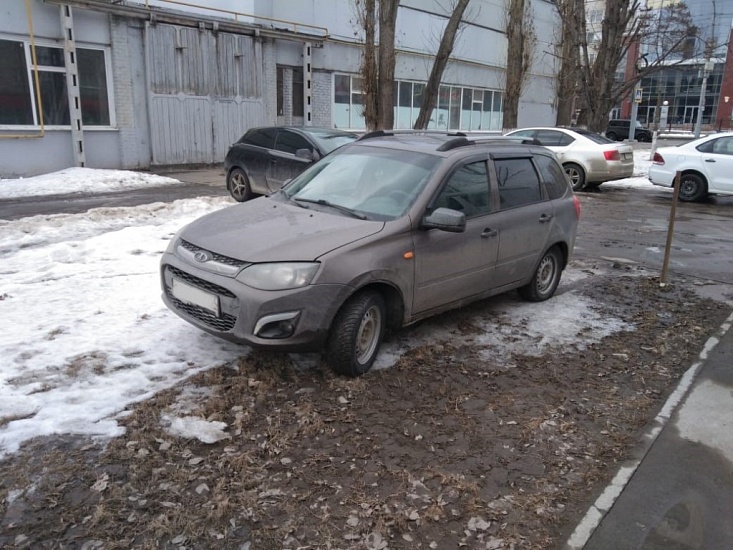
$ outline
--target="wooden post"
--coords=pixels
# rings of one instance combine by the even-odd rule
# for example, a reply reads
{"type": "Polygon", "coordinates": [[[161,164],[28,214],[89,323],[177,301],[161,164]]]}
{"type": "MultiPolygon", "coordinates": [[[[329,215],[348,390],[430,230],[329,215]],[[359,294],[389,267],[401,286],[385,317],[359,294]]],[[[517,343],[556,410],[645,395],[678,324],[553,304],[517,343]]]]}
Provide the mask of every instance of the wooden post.
{"type": "Polygon", "coordinates": [[[670,216],[664,258],[660,281],[660,286],[663,287],[666,285],[666,280],[673,234],[676,214],[676,210],[679,194],[681,179],[681,172],[677,171],[675,175],[673,187],[674,188],[670,216]]]}

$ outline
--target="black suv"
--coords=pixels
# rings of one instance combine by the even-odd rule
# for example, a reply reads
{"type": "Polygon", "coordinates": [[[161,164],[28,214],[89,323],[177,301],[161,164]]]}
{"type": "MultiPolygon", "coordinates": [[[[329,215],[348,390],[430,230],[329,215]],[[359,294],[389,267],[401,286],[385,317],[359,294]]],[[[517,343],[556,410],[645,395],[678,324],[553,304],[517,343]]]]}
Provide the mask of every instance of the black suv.
{"type": "Polygon", "coordinates": [[[241,203],[248,200],[254,195],[268,194],[279,190],[284,182],[298,175],[314,162],[338,147],[358,139],[356,134],[333,129],[310,127],[263,127],[250,129],[229,150],[223,163],[227,176],[227,188],[234,199],[241,203]]]}
{"type": "MultiPolygon", "coordinates": [[[[616,141],[621,141],[629,138],[630,120],[626,119],[610,119],[605,134],[607,138],[616,141]]],[[[634,135],[634,139],[640,142],[652,142],[652,135],[650,131],[642,126],[640,122],[637,119],[634,135]]]]}

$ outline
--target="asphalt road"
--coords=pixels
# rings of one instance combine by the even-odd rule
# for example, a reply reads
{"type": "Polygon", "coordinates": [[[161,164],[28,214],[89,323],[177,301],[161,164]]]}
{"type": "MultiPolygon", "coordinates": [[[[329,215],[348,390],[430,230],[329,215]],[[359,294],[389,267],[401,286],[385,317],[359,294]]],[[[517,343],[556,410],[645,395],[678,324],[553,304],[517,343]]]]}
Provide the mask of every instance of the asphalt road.
{"type": "MultiPolygon", "coordinates": [[[[663,188],[627,189],[601,185],[596,192],[579,192],[582,210],[575,251],[576,257],[610,259],[661,270],[663,262],[672,200],[672,191],[663,188]]],[[[682,203],[678,204],[669,263],[669,280],[678,275],[697,277],[725,284],[733,283],[733,197],[711,197],[703,203],[682,203]]],[[[99,207],[133,206],[155,202],[171,202],[178,199],[200,196],[226,196],[224,171],[219,167],[199,170],[188,170],[164,174],[182,180],[182,185],[130,190],[100,195],[63,195],[0,200],[0,219],[11,220],[38,214],[45,215],[56,213],[78,213],[99,207]]],[[[660,140],[659,146],[674,145],[682,141],[660,140]]],[[[636,143],[636,149],[650,149],[650,144],[636,143]]]]}

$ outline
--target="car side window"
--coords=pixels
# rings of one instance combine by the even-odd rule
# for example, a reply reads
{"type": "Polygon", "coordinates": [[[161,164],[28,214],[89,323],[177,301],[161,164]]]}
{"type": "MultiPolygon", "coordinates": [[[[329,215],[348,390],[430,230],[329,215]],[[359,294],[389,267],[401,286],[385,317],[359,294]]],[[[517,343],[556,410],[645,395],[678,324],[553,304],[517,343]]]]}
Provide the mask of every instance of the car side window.
{"type": "Polygon", "coordinates": [[[474,217],[488,213],[490,209],[490,201],[487,166],[485,160],[462,165],[451,174],[437,197],[432,204],[431,211],[441,207],[453,209],[464,213],[467,218],[474,217]]]}
{"type": "Polygon", "coordinates": [[[498,159],[494,161],[497,174],[500,204],[502,210],[542,201],[542,195],[539,178],[530,158],[516,158],[512,159],[498,159]]]}
{"type": "Polygon", "coordinates": [[[294,155],[298,149],[307,149],[312,152],[314,147],[303,137],[293,132],[285,130],[280,130],[277,135],[274,148],[279,151],[292,154],[294,155]]]}
{"type": "Polygon", "coordinates": [[[527,138],[531,138],[534,136],[535,132],[534,130],[521,130],[511,133],[511,136],[527,138]]]}
{"type": "Polygon", "coordinates": [[[535,160],[541,176],[542,181],[546,188],[550,199],[552,200],[560,198],[567,192],[568,184],[565,172],[559,164],[554,159],[544,155],[536,155],[535,160]]]}
{"type": "Polygon", "coordinates": [[[252,130],[246,133],[240,141],[244,143],[269,149],[272,149],[275,141],[276,129],[272,128],[264,128],[262,129],[252,130]]]}
{"type": "Polygon", "coordinates": [[[725,137],[714,140],[711,142],[712,146],[710,152],[718,154],[733,155],[733,138],[725,137]]]}
{"type": "Polygon", "coordinates": [[[557,146],[561,145],[561,138],[564,134],[560,132],[552,130],[537,130],[536,140],[537,138],[543,146],[557,146]]]}

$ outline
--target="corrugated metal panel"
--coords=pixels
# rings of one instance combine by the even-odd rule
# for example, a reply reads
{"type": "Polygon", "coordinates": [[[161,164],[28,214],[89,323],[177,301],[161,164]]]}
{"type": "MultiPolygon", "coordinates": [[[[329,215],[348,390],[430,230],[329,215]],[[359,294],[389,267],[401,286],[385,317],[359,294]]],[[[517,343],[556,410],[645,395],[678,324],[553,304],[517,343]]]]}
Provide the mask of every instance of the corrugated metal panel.
{"type": "Polygon", "coordinates": [[[264,102],[262,96],[262,46],[251,37],[163,24],[146,25],[146,53],[149,88],[149,110],[153,165],[222,162],[230,144],[238,139],[248,128],[266,123],[264,102]]]}
{"type": "Polygon", "coordinates": [[[218,163],[223,160],[231,144],[238,140],[249,127],[266,125],[264,105],[261,101],[229,101],[221,100],[215,102],[213,106],[214,123],[213,128],[214,157],[218,163]]]}

